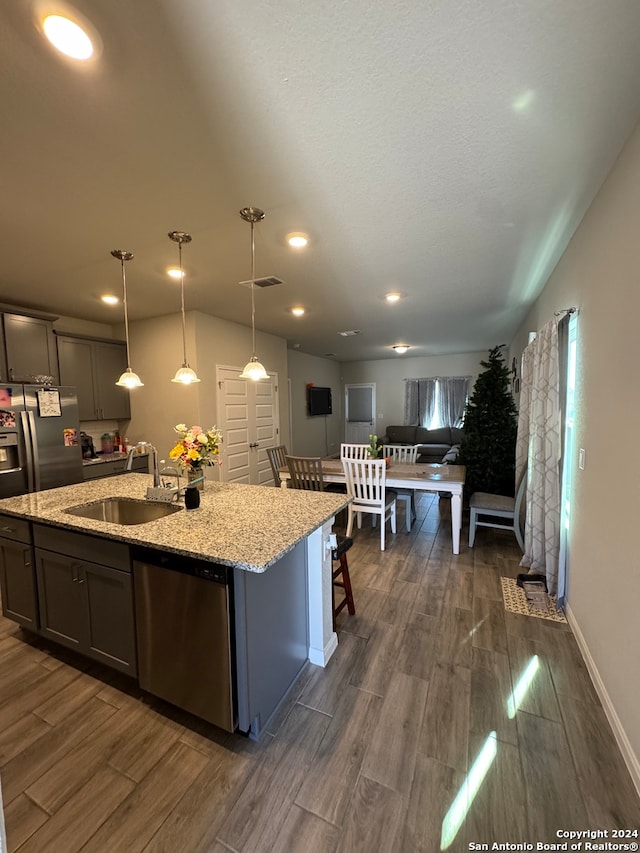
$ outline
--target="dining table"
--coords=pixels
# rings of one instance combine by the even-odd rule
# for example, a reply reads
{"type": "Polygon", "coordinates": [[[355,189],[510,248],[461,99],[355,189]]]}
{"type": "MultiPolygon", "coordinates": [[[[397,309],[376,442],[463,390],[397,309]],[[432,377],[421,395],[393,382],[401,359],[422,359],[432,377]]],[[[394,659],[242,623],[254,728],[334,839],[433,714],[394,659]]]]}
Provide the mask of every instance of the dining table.
{"type": "MultiPolygon", "coordinates": [[[[436,463],[431,464],[421,463],[396,463],[392,461],[387,465],[386,478],[386,488],[409,489],[451,495],[451,525],[453,554],[459,554],[462,519],[462,501],[466,470],[466,466],[436,463]]],[[[324,482],[330,483],[345,483],[345,475],[341,460],[334,458],[328,458],[321,461],[324,482]]],[[[280,467],[281,485],[286,489],[290,477],[289,469],[280,467]]]]}

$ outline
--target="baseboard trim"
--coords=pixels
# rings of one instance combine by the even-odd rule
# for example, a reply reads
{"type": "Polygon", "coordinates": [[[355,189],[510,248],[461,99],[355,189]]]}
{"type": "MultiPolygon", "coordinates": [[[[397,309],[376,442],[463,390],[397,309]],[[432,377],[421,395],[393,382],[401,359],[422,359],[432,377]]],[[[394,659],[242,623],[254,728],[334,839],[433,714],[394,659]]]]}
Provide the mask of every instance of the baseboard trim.
{"type": "Polygon", "coordinates": [[[595,689],[601,701],[602,705],[636,789],[640,796],[640,761],[637,755],[635,754],[613,705],[590,652],[584,636],[581,631],[578,623],[570,607],[568,605],[565,610],[567,620],[572,630],[588,670],[595,689]]]}
{"type": "Polygon", "coordinates": [[[338,646],[337,632],[333,631],[329,640],[322,651],[311,648],[309,650],[309,661],[312,663],[322,667],[325,667],[338,646]]]}

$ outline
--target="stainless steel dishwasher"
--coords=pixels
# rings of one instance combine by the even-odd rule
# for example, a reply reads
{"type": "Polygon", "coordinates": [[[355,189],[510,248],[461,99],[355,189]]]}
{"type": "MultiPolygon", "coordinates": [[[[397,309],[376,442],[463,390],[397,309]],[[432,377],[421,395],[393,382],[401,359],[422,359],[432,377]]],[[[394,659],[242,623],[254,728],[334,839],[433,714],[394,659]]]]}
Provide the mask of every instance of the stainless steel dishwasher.
{"type": "Polygon", "coordinates": [[[231,597],[232,569],[218,564],[145,549],[135,549],[133,565],[135,596],[139,683],[144,690],[228,731],[234,731],[236,723],[234,694],[235,682],[231,597]]]}

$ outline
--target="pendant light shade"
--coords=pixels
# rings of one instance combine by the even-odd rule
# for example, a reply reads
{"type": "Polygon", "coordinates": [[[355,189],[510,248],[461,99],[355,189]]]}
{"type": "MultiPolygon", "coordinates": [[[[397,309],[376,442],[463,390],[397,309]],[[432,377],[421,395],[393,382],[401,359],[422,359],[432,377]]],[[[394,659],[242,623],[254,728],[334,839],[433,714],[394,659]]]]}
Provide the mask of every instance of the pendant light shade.
{"type": "Polygon", "coordinates": [[[179,267],[181,294],[181,307],[182,327],[183,349],[183,362],[182,367],[178,369],[171,382],[186,385],[197,383],[201,381],[194,370],[190,367],[187,360],[186,343],[186,328],[184,294],[184,272],[182,264],[182,244],[191,242],[192,238],[190,234],[180,231],[173,231],[168,233],[169,238],[178,244],[179,254],[179,267]]]}
{"type": "Polygon", "coordinates": [[[251,233],[251,296],[252,312],[251,319],[253,355],[240,374],[240,378],[249,379],[256,381],[268,378],[267,371],[259,361],[256,354],[255,333],[255,299],[254,295],[255,287],[255,238],[254,233],[255,223],[263,220],[265,216],[264,212],[260,209],[255,207],[248,207],[240,210],[240,215],[243,220],[250,223],[251,233]]]}
{"type": "Polygon", "coordinates": [[[240,378],[250,379],[256,381],[267,378],[269,378],[265,368],[258,360],[256,356],[253,356],[245,366],[240,376],[240,378]]]}
{"type": "Polygon", "coordinates": [[[130,363],[129,331],[128,320],[128,309],[126,283],[125,261],[130,261],[134,257],[133,253],[119,249],[111,250],[111,255],[121,261],[123,289],[123,298],[125,329],[127,364],[127,369],[123,372],[115,384],[119,386],[131,389],[139,387],[143,387],[143,383],[138,375],[132,371],[130,363]]]}

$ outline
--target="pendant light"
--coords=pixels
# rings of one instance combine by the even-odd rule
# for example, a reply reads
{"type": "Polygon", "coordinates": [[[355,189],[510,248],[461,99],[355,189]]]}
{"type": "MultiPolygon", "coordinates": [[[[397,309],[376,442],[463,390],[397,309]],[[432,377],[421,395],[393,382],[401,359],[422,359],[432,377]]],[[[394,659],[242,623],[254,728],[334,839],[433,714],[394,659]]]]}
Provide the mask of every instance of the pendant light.
{"type": "Polygon", "coordinates": [[[123,289],[123,297],[125,328],[127,363],[127,369],[121,375],[115,384],[130,389],[139,387],[143,387],[144,384],[136,373],[132,371],[130,364],[129,329],[125,266],[125,261],[130,261],[134,257],[133,253],[119,249],[111,250],[111,255],[121,261],[123,289]]]}
{"type": "Polygon", "coordinates": [[[182,262],[182,244],[191,242],[192,238],[190,234],[180,231],[173,231],[168,233],[169,238],[178,244],[179,252],[179,264],[181,296],[182,335],[183,341],[183,362],[182,366],[176,373],[171,382],[187,385],[200,382],[201,381],[194,370],[190,367],[187,360],[186,345],[186,328],[184,294],[184,272],[182,262]]]}
{"type": "Polygon", "coordinates": [[[254,233],[255,223],[264,219],[265,215],[261,209],[253,207],[248,207],[240,210],[240,215],[244,221],[249,222],[251,227],[251,278],[250,282],[251,290],[252,316],[251,315],[252,327],[252,333],[253,355],[242,371],[239,378],[249,379],[256,381],[263,379],[267,379],[268,375],[263,365],[258,361],[256,353],[255,334],[255,300],[254,296],[255,282],[255,238],[254,233]]]}

